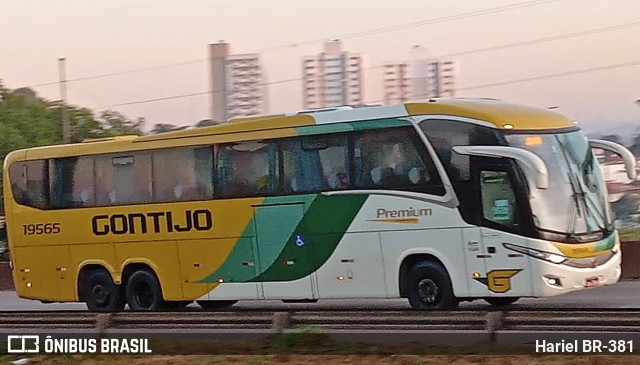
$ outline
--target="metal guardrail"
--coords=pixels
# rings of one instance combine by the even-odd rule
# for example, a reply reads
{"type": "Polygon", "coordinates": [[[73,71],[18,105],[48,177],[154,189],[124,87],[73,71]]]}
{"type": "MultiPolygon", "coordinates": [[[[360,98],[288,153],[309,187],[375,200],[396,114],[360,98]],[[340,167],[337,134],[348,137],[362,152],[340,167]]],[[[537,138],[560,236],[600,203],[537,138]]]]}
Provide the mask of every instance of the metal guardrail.
{"type": "Polygon", "coordinates": [[[473,311],[435,312],[405,311],[314,311],[268,312],[227,311],[223,312],[160,312],[156,313],[136,312],[107,313],[31,312],[8,312],[0,313],[0,328],[7,329],[59,330],[72,329],[96,329],[99,333],[109,329],[176,330],[191,329],[219,329],[269,330],[274,333],[281,333],[289,329],[314,327],[325,330],[338,330],[343,329],[367,331],[403,331],[408,330],[431,331],[483,331],[493,334],[499,331],[640,332],[640,311],[473,311]]]}

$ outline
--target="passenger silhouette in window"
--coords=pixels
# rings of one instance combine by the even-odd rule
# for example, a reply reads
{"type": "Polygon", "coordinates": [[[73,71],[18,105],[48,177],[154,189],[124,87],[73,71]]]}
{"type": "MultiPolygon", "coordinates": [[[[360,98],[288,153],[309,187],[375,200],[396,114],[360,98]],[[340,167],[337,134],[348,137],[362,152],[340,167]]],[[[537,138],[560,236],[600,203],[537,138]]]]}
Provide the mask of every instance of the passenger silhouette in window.
{"type": "Polygon", "coordinates": [[[331,174],[328,178],[328,184],[330,189],[333,190],[339,190],[348,189],[349,187],[349,182],[348,175],[344,172],[338,172],[331,174]]]}

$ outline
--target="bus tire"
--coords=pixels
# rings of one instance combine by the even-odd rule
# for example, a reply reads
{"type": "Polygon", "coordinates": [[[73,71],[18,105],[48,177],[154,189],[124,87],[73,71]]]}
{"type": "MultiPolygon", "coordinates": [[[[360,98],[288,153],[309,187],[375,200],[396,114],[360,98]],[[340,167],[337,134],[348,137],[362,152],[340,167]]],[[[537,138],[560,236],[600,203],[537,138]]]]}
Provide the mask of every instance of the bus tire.
{"type": "Polygon", "coordinates": [[[491,305],[497,307],[510,305],[514,303],[520,299],[520,297],[488,297],[483,299],[491,305]]]}
{"type": "Polygon", "coordinates": [[[229,308],[238,302],[234,300],[199,300],[195,302],[204,309],[212,310],[229,308]]]}
{"type": "Polygon", "coordinates": [[[164,309],[165,303],[159,281],[154,273],[147,269],[141,269],[132,274],[127,281],[125,293],[126,293],[126,299],[130,309],[134,311],[155,311],[164,309]]]}
{"type": "Polygon", "coordinates": [[[87,307],[90,311],[104,311],[113,312],[122,311],[126,304],[122,288],[115,284],[112,279],[110,274],[104,269],[96,269],[90,271],[84,275],[81,282],[82,288],[82,300],[86,303],[87,307]]]}
{"type": "Polygon", "coordinates": [[[450,278],[446,270],[441,264],[430,261],[425,261],[417,264],[411,269],[407,276],[406,283],[407,297],[412,308],[423,310],[445,310],[454,309],[458,306],[459,300],[454,295],[450,278]]]}

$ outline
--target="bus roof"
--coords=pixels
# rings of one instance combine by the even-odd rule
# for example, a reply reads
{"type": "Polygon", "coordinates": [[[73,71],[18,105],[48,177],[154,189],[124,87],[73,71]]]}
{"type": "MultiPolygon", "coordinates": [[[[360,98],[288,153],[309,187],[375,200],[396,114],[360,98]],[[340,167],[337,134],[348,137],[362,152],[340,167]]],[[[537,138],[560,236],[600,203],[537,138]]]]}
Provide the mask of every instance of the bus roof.
{"type": "Polygon", "coordinates": [[[566,128],[575,126],[572,120],[560,113],[547,109],[506,102],[494,99],[478,99],[452,98],[450,99],[431,99],[426,102],[405,104],[408,114],[412,116],[430,114],[450,115],[482,120],[490,123],[499,129],[528,130],[549,130],[566,128]]]}
{"type": "Polygon", "coordinates": [[[491,99],[451,98],[447,99],[431,99],[427,101],[385,106],[341,107],[301,111],[293,113],[273,115],[244,117],[232,119],[228,123],[207,127],[140,137],[138,141],[148,141],[169,138],[176,138],[206,134],[221,134],[307,126],[311,125],[359,121],[366,120],[426,115],[455,116],[481,120],[492,124],[499,129],[528,130],[549,130],[565,128],[574,126],[573,122],[562,114],[549,110],[491,99]]]}
{"type": "Polygon", "coordinates": [[[108,137],[94,138],[86,139],[81,142],[85,143],[104,142],[108,141],[123,140],[131,140],[135,139],[139,137],[138,135],[123,135],[119,136],[114,136],[108,137]]]}
{"type": "MultiPolygon", "coordinates": [[[[105,147],[101,153],[108,150],[153,148],[151,145],[161,147],[163,141],[185,139],[184,144],[205,142],[213,137],[220,143],[234,140],[238,133],[243,133],[241,140],[258,139],[265,138],[265,131],[272,138],[295,136],[308,131],[308,127],[316,125],[325,125],[326,130],[348,130],[348,124],[366,121],[399,118],[412,116],[429,115],[461,117],[479,120],[492,124],[499,129],[524,130],[551,130],[571,127],[575,124],[564,115],[550,110],[515,104],[493,99],[451,98],[447,99],[430,99],[426,101],[384,106],[378,105],[328,108],[302,111],[286,114],[237,118],[223,124],[138,137],[128,136],[90,140],[80,144],[40,147],[29,149],[26,158],[30,159],[59,153],[70,156],[96,153],[94,146],[98,144],[105,147]],[[189,142],[192,137],[197,140],[189,142]]],[[[17,154],[13,154],[12,158],[18,158],[17,154]]]]}

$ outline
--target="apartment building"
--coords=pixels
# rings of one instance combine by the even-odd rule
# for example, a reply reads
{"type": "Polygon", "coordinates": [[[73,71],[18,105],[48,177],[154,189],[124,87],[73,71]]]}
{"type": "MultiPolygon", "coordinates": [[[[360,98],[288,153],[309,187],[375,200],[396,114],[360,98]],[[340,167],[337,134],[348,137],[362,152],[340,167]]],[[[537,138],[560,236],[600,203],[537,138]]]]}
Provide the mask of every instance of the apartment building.
{"type": "Polygon", "coordinates": [[[209,45],[211,76],[212,108],[211,114],[214,121],[225,121],[237,117],[257,115],[268,113],[268,95],[266,81],[266,74],[260,60],[260,55],[256,53],[252,54],[231,54],[229,44],[224,42],[209,45]]]}
{"type": "Polygon", "coordinates": [[[366,83],[366,61],[363,55],[343,51],[339,39],[325,43],[323,52],[317,55],[304,57],[302,61],[303,85],[303,103],[305,109],[314,108],[333,107],[343,105],[364,104],[366,99],[365,87],[366,83]]]}

